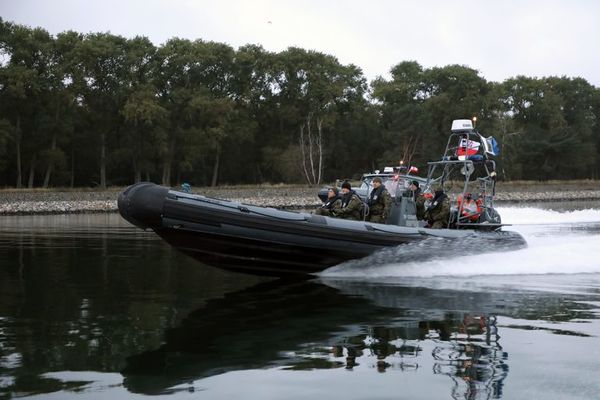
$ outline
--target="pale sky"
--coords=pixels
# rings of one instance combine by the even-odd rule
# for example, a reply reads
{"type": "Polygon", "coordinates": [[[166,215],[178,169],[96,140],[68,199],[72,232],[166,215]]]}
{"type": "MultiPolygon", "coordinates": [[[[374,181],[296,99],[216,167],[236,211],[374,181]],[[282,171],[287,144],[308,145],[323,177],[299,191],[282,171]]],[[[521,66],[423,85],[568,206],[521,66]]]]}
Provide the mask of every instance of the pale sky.
{"type": "Polygon", "coordinates": [[[312,0],[308,1],[268,0],[101,0],[0,0],[0,16],[5,20],[34,27],[41,26],[53,34],[68,30],[83,32],[109,32],[127,37],[148,36],[157,46],[172,37],[224,42],[236,48],[248,43],[259,44],[269,51],[280,51],[292,46],[316,50],[336,56],[343,64],[354,64],[361,67],[369,80],[379,75],[389,78],[389,69],[401,61],[414,60],[427,67],[462,64],[478,70],[489,81],[500,81],[519,75],[535,77],[552,76],[581,77],[600,88],[600,2],[592,0],[477,1],[427,0],[420,1],[380,0],[312,0]]]}

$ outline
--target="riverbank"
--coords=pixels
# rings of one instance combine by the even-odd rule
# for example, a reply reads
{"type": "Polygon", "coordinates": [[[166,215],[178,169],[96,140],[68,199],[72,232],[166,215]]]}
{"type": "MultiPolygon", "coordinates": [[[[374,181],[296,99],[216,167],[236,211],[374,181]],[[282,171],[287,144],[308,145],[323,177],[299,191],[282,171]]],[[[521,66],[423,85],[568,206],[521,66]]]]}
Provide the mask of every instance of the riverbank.
{"type": "MultiPolygon", "coordinates": [[[[0,190],[0,215],[81,213],[104,212],[117,212],[117,196],[124,188],[118,187],[101,191],[87,189],[11,190],[0,190]]],[[[316,195],[318,188],[296,185],[269,185],[261,186],[254,185],[250,186],[230,186],[215,188],[193,188],[194,193],[256,205],[283,208],[300,208],[309,209],[322,204],[316,195]]],[[[536,202],[555,201],[600,200],[600,181],[574,181],[520,182],[502,182],[498,184],[496,200],[498,203],[509,202],[536,202]]]]}

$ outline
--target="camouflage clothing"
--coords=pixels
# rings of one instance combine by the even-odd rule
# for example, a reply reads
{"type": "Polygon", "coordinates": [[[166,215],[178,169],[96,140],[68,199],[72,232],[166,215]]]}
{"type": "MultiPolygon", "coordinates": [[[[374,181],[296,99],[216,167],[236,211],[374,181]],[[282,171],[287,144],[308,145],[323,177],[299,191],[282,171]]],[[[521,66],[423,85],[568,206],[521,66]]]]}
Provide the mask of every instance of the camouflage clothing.
{"type": "Polygon", "coordinates": [[[318,208],[315,212],[316,215],[329,216],[333,216],[341,209],[342,205],[342,199],[339,195],[329,199],[322,207],[318,208]]]}
{"type": "Polygon", "coordinates": [[[415,203],[416,207],[416,216],[418,220],[423,220],[426,218],[424,217],[425,211],[425,203],[427,199],[425,197],[421,192],[421,189],[417,187],[413,192],[413,199],[415,203]]]}
{"type": "Polygon", "coordinates": [[[441,191],[436,191],[434,197],[430,206],[425,212],[424,217],[428,222],[431,228],[436,229],[446,228],[448,221],[450,213],[450,202],[448,196],[441,191]]]}
{"type": "Polygon", "coordinates": [[[338,211],[336,211],[334,216],[344,219],[358,220],[362,220],[361,212],[363,207],[362,201],[354,191],[355,190],[350,190],[347,194],[343,195],[342,198],[341,209],[338,211]]]}
{"type": "Polygon", "coordinates": [[[370,196],[369,201],[369,221],[376,223],[385,223],[390,212],[392,200],[390,195],[385,186],[381,185],[380,184],[379,188],[373,189],[370,196]]]}
{"type": "Polygon", "coordinates": [[[373,223],[378,223],[385,224],[386,222],[387,217],[383,217],[382,215],[369,215],[369,221],[373,223]]]}

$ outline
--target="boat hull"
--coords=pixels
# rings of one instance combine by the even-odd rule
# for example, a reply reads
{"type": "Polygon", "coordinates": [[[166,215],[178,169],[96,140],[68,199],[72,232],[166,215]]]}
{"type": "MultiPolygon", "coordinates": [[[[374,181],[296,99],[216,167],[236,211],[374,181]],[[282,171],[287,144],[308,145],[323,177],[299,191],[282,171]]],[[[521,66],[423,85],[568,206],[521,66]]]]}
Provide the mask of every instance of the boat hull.
{"type": "MultiPolygon", "coordinates": [[[[419,241],[427,237],[458,238],[481,233],[465,230],[436,230],[384,225],[360,221],[349,221],[303,213],[253,206],[174,191],[151,183],[141,183],[129,187],[118,197],[119,210],[122,216],[135,225],[145,229],[151,229],[172,246],[205,264],[233,271],[276,276],[315,273],[348,260],[363,258],[382,248],[419,241]]],[[[499,234],[490,233],[492,239],[499,234]]]]}

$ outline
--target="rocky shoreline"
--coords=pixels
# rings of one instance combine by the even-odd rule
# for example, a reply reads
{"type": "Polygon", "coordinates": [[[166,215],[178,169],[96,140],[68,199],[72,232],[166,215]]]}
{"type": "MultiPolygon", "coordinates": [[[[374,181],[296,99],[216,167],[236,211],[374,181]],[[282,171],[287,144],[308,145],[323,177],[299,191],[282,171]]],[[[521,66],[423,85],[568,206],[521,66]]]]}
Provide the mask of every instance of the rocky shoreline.
{"type": "MultiPolygon", "coordinates": [[[[55,214],[117,212],[117,196],[124,188],[116,188],[103,191],[83,190],[0,190],[0,215],[55,214]]],[[[216,188],[194,188],[194,193],[261,206],[296,209],[308,209],[318,207],[321,203],[316,194],[319,189],[305,186],[276,185],[274,186],[247,186],[216,188]]],[[[600,182],[585,181],[583,182],[562,182],[538,184],[524,183],[504,183],[499,186],[496,198],[497,203],[567,201],[600,200],[600,182]]]]}

